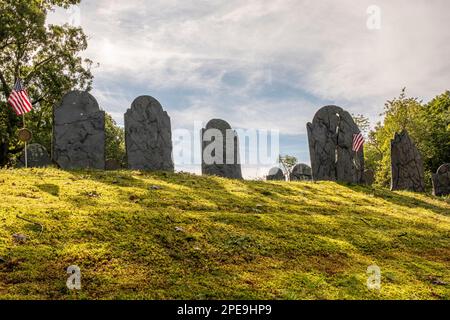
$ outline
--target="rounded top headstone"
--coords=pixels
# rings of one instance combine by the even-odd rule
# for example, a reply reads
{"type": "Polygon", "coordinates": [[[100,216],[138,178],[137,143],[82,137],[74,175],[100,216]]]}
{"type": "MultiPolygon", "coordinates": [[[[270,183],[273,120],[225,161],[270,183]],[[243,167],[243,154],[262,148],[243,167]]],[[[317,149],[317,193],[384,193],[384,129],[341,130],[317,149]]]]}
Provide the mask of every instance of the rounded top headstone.
{"type": "Polygon", "coordinates": [[[438,174],[444,174],[448,172],[450,172],[450,163],[446,163],[442,165],[438,168],[437,173],[438,174]]]}
{"type": "Polygon", "coordinates": [[[86,115],[100,111],[99,105],[97,101],[89,92],[85,91],[70,91],[64,95],[59,105],[55,109],[55,117],[61,121],[58,122],[65,122],[66,119],[68,122],[72,122],[76,119],[82,117],[86,115]]]}
{"type": "Polygon", "coordinates": [[[231,129],[231,127],[229,123],[224,120],[220,119],[211,119],[206,125],[206,129],[215,129],[224,130],[231,129]]]}
{"type": "Polygon", "coordinates": [[[153,108],[156,110],[153,110],[159,112],[163,112],[162,106],[158,100],[151,96],[145,95],[137,97],[132,103],[130,108],[135,109],[147,107],[153,108]]]}

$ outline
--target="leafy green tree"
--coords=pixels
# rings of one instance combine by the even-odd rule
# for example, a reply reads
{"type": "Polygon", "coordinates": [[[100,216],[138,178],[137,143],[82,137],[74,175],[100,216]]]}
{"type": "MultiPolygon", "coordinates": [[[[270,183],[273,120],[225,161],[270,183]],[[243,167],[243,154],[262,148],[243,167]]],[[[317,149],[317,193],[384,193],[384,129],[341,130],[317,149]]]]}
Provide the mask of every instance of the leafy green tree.
{"type": "Polygon", "coordinates": [[[298,161],[298,159],[296,157],[288,155],[283,155],[285,156],[280,155],[279,158],[279,162],[280,164],[283,168],[285,174],[288,178],[289,180],[293,169],[297,163],[298,161]]]}
{"type": "Polygon", "coordinates": [[[353,119],[355,123],[358,127],[363,135],[366,137],[370,130],[370,122],[368,118],[361,114],[356,114],[358,115],[352,114],[353,119]]]}
{"type": "Polygon", "coordinates": [[[105,119],[105,144],[106,159],[115,160],[123,166],[125,166],[126,151],[125,150],[125,138],[124,129],[118,126],[112,117],[108,114],[106,114],[105,119]]]}
{"type": "Polygon", "coordinates": [[[424,162],[424,166],[426,177],[426,182],[429,186],[431,173],[436,171],[438,167],[442,164],[450,161],[450,93],[448,92],[438,96],[428,103],[424,104],[417,98],[406,97],[405,89],[403,89],[399,97],[389,101],[385,105],[385,109],[383,114],[384,118],[383,122],[379,122],[374,129],[369,133],[369,137],[365,147],[365,158],[366,166],[376,171],[376,182],[381,185],[388,186],[391,178],[391,164],[390,145],[395,133],[406,129],[418,148],[424,162]]]}
{"type": "Polygon", "coordinates": [[[81,0],[0,0],[0,137],[0,166],[6,165],[13,155],[23,150],[23,146],[17,141],[17,129],[23,125],[21,118],[16,116],[11,107],[6,105],[6,101],[16,80],[22,78],[33,103],[33,111],[26,115],[26,125],[34,133],[34,142],[41,143],[50,150],[51,144],[52,109],[66,91],[77,89],[90,91],[93,77],[90,70],[92,65],[92,61],[81,58],[80,53],[87,48],[87,39],[81,28],[68,25],[46,25],[46,18],[49,11],[56,6],[67,8],[71,5],[77,5],[81,0]]]}

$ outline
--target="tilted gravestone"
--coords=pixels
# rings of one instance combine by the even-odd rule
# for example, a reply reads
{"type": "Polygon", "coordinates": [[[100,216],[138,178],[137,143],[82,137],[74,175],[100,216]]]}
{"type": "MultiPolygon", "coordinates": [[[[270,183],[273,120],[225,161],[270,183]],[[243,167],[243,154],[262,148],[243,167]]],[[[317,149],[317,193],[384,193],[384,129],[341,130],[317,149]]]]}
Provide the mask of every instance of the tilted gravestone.
{"type": "Polygon", "coordinates": [[[266,180],[269,181],[286,181],[285,176],[283,172],[280,168],[276,167],[269,169],[269,173],[266,177],[266,180]]]}
{"type": "Polygon", "coordinates": [[[214,175],[222,177],[237,179],[242,179],[242,175],[241,168],[239,150],[239,142],[237,134],[226,121],[219,119],[213,119],[208,122],[205,128],[201,130],[202,144],[202,174],[209,175],[214,175]]]}
{"type": "Polygon", "coordinates": [[[290,175],[290,181],[305,181],[312,180],[312,171],[311,167],[305,164],[297,164],[292,170],[292,171],[290,175]]]}
{"type": "Polygon", "coordinates": [[[439,167],[436,173],[432,175],[433,189],[433,195],[438,196],[450,195],[450,163],[446,163],[439,167]]]}
{"type": "Polygon", "coordinates": [[[105,113],[101,111],[95,98],[87,92],[77,91],[73,91],[68,93],[64,96],[59,104],[54,110],[53,145],[53,154],[54,160],[61,168],[66,169],[88,168],[97,169],[105,169],[105,113]]]}
{"type": "Polygon", "coordinates": [[[172,146],[171,123],[170,118],[157,100],[149,96],[141,96],[136,98],[125,114],[125,129],[126,145],[128,164],[128,169],[148,170],[174,171],[174,165],[172,157],[172,146]]]}
{"type": "Polygon", "coordinates": [[[375,174],[374,170],[370,169],[368,169],[364,171],[364,182],[365,184],[370,186],[374,184],[375,180],[375,174]]]}
{"type": "Polygon", "coordinates": [[[423,161],[414,143],[409,136],[406,130],[405,130],[400,133],[396,133],[393,140],[391,140],[391,190],[406,190],[420,192],[424,192],[425,190],[423,161]]]}
{"type": "MultiPolygon", "coordinates": [[[[27,146],[27,161],[28,167],[33,168],[39,168],[46,167],[52,164],[52,162],[49,154],[45,147],[39,144],[31,144],[27,146]]],[[[20,155],[17,167],[25,167],[25,151],[20,155]]]]}
{"type": "Polygon", "coordinates": [[[314,180],[326,180],[347,182],[354,183],[362,183],[364,171],[364,155],[362,150],[356,153],[352,150],[354,135],[360,132],[351,115],[338,106],[325,106],[317,112],[312,122],[307,124],[307,128],[311,160],[312,174],[314,180]]]}

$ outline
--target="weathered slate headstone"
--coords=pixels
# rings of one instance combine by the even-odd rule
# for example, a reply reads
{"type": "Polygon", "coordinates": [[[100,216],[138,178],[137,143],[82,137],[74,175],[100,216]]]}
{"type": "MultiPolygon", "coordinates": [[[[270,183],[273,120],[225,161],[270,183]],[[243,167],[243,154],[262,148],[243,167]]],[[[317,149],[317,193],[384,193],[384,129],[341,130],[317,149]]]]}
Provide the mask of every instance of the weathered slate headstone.
{"type": "Polygon", "coordinates": [[[119,170],[122,168],[121,163],[118,161],[114,159],[107,159],[105,163],[105,169],[110,171],[119,170]]]}
{"type": "Polygon", "coordinates": [[[105,113],[101,111],[95,98],[87,92],[73,91],[66,94],[62,99],[60,103],[54,110],[53,149],[53,155],[54,159],[59,166],[64,169],[90,168],[95,169],[105,169],[105,113]]]}
{"type": "Polygon", "coordinates": [[[360,132],[351,115],[338,106],[325,106],[318,111],[315,116],[312,123],[307,123],[307,128],[311,160],[312,174],[314,180],[326,180],[347,182],[354,183],[363,183],[364,161],[363,149],[356,154],[352,149],[353,139],[354,135],[360,132]]]}
{"type": "MultiPolygon", "coordinates": [[[[28,167],[33,168],[39,168],[46,167],[52,164],[52,162],[48,152],[45,147],[39,144],[31,144],[27,146],[27,159],[28,167]]],[[[18,162],[17,167],[25,167],[25,150],[19,158],[18,162]]]]}
{"type": "Polygon", "coordinates": [[[213,119],[208,122],[205,128],[201,130],[202,144],[202,174],[207,175],[214,175],[222,177],[237,179],[242,179],[242,175],[241,168],[239,150],[239,142],[237,134],[226,121],[219,119],[213,119]]]}
{"type": "Polygon", "coordinates": [[[368,169],[364,171],[364,183],[367,185],[372,186],[375,181],[375,173],[372,169],[368,169]]]}
{"type": "Polygon", "coordinates": [[[392,175],[391,180],[391,190],[407,190],[419,192],[424,192],[425,190],[423,161],[414,143],[409,136],[406,130],[403,130],[400,134],[396,133],[393,140],[391,140],[391,171],[392,175]]]}
{"type": "Polygon", "coordinates": [[[450,163],[446,163],[439,167],[436,173],[432,175],[433,189],[433,195],[438,196],[450,195],[450,163]]]}
{"type": "Polygon", "coordinates": [[[276,167],[269,169],[269,173],[266,177],[266,180],[269,181],[286,181],[285,176],[283,172],[280,168],[276,167]]]}
{"type": "Polygon", "coordinates": [[[290,175],[290,181],[305,181],[312,180],[312,171],[311,167],[305,164],[297,164],[292,170],[292,171],[290,175]]]}
{"type": "Polygon", "coordinates": [[[125,129],[126,145],[128,164],[129,169],[146,170],[174,171],[174,165],[172,155],[172,148],[171,123],[170,118],[157,100],[149,96],[141,96],[136,98],[125,114],[125,129]]]}

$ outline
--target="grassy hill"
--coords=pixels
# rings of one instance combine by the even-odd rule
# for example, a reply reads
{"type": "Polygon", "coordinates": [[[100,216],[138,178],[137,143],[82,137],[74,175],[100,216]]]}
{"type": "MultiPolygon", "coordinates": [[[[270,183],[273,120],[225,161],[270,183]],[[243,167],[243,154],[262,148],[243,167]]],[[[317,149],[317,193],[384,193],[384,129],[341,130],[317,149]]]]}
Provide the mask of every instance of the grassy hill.
{"type": "Polygon", "coordinates": [[[128,171],[110,172],[84,171],[67,172],[54,169],[0,170],[0,298],[27,299],[343,299],[450,299],[450,200],[406,192],[391,192],[385,189],[332,183],[235,181],[213,177],[201,177],[188,174],[146,173],[128,171]],[[74,292],[66,288],[66,268],[71,265],[79,265],[82,273],[82,291],[74,292]],[[382,271],[382,286],[380,291],[367,290],[367,266],[377,264],[382,271]],[[14,233],[27,236],[25,243],[13,238],[14,233]],[[42,232],[40,227],[17,217],[18,216],[40,224],[45,228],[42,232]]]}

